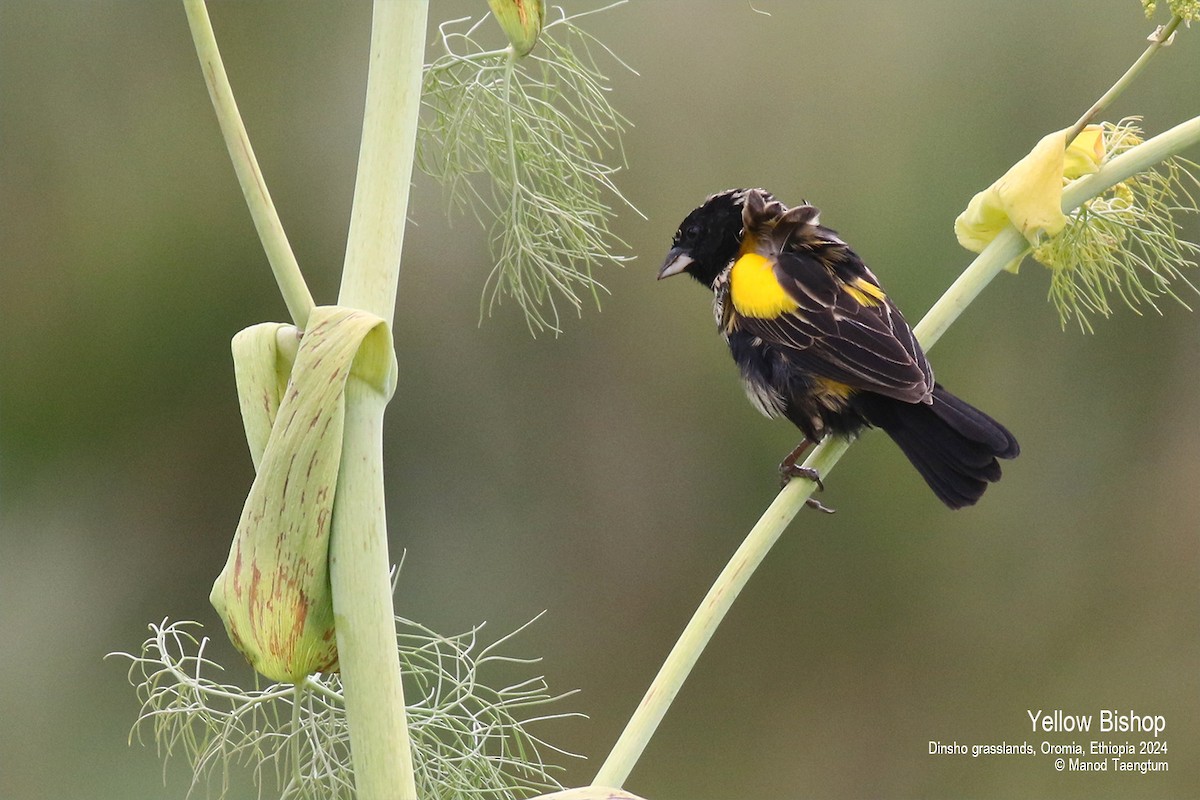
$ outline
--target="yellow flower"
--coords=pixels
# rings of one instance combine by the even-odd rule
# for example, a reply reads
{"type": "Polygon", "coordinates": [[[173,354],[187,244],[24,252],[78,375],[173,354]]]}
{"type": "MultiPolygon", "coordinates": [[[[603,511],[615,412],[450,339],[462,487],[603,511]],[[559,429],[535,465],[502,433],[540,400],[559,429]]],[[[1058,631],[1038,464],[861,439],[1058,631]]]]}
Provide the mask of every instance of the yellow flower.
{"type": "MultiPolygon", "coordinates": [[[[964,212],[955,220],[955,231],[961,246],[980,253],[1008,223],[1017,228],[1033,246],[1037,246],[1044,237],[1057,235],[1068,222],[1060,207],[1064,183],[1098,170],[1106,152],[1103,130],[1100,125],[1089,125],[1066,147],[1067,129],[1047,135],[1024,157],[988,188],[975,195],[964,212]]],[[[1014,271],[1018,260],[1008,268],[1014,271]]]]}
{"type": "Polygon", "coordinates": [[[1086,126],[1065,150],[1063,176],[1068,180],[1073,180],[1083,176],[1097,172],[1104,158],[1106,145],[1102,126],[1097,124],[1086,126]]]}

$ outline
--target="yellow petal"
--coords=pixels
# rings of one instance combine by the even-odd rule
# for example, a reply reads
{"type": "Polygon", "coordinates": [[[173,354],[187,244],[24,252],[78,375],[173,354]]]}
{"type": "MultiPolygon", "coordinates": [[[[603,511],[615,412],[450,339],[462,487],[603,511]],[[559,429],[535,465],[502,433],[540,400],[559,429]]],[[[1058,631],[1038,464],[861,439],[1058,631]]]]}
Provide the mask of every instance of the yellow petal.
{"type": "Polygon", "coordinates": [[[1065,151],[1063,176],[1067,179],[1071,180],[1097,172],[1105,156],[1105,143],[1102,126],[1094,124],[1086,126],[1065,151]]]}
{"type": "Polygon", "coordinates": [[[981,252],[1010,221],[1002,205],[997,185],[994,184],[987,189],[976,194],[955,221],[954,226],[959,243],[965,248],[974,252],[981,252]]]}
{"type": "Polygon", "coordinates": [[[1073,179],[1096,171],[1104,156],[1103,132],[1098,124],[1087,127],[1071,144],[1070,149],[1065,146],[1066,129],[1044,136],[1033,149],[993,184],[973,197],[967,208],[955,221],[955,231],[961,246],[980,253],[1006,225],[1013,224],[1034,246],[1045,236],[1055,236],[1065,227],[1067,220],[1061,208],[1064,179],[1073,179]]]}

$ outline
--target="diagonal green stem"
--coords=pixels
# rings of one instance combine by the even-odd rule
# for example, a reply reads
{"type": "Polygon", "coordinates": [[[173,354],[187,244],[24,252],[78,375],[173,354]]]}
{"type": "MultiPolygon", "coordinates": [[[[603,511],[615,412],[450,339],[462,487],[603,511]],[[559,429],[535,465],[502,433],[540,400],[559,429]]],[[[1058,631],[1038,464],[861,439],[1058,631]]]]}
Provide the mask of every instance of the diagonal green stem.
{"type": "Polygon", "coordinates": [[[303,330],[314,304],[273,204],[244,127],[218,47],[204,0],[184,0],[185,11],[205,80],[226,145],[255,226],[282,295],[295,325],[303,330]]]}
{"type": "MultiPolygon", "coordinates": [[[[783,488],[749,533],[705,597],[667,658],[619,739],[593,781],[593,785],[622,786],[714,632],[756,569],[816,488],[815,482],[795,478],[783,488]]],[[[917,327],[926,331],[923,346],[928,348],[1003,267],[1019,254],[1027,243],[1013,227],[998,236],[948,290],[917,327]]],[[[850,442],[843,437],[826,437],[803,464],[825,477],[849,447],[850,442]]]]}
{"type": "Polygon", "coordinates": [[[1142,54],[1106,93],[1100,97],[1076,122],[1068,132],[1065,141],[1070,145],[1086,125],[1092,121],[1110,105],[1132,82],[1141,72],[1153,56],[1167,44],[1182,21],[1180,16],[1174,15],[1166,25],[1159,27],[1149,38],[1151,43],[1142,54]]]}
{"type": "MultiPolygon", "coordinates": [[[[754,526],[700,604],[593,781],[591,785],[618,787],[623,785],[711,637],[757,567],[816,488],[814,482],[795,478],[782,490],[754,526]]],[[[1011,225],[999,234],[946,291],[914,329],[923,347],[928,350],[1002,269],[1028,247],[1025,238],[1011,225]]],[[[1064,193],[1063,208],[1066,213],[1115,184],[1200,141],[1200,116],[1181,124],[1109,161],[1096,173],[1073,183],[1064,193]]],[[[828,437],[817,447],[803,464],[826,476],[851,444],[841,437],[828,437]]]]}
{"type": "Polygon", "coordinates": [[[1066,214],[1111,187],[1178,154],[1200,142],[1200,115],[1174,127],[1111,159],[1097,172],[1079,179],[1064,188],[1062,206],[1066,214]]]}

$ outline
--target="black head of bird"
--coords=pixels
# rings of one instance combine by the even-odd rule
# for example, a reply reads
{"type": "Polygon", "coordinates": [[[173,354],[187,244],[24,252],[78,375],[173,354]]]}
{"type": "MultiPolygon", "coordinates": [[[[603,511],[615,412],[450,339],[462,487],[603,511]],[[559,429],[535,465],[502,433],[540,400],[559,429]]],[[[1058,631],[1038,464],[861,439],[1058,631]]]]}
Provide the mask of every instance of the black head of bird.
{"type": "Polygon", "coordinates": [[[671,248],[657,277],[661,279],[685,272],[706,286],[711,287],[721,273],[737,255],[742,243],[744,209],[747,195],[754,192],[766,202],[776,202],[770,194],[756,189],[731,189],[709,196],[702,205],[690,212],[680,225],[674,236],[671,248]]]}

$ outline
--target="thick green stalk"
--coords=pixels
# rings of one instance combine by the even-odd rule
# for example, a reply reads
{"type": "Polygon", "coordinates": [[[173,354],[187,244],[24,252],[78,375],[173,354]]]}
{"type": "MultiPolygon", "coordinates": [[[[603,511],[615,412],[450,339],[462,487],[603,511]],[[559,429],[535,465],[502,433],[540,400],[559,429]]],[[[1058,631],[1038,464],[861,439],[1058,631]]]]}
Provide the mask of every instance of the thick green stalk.
{"type": "Polygon", "coordinates": [[[338,478],[333,514],[330,569],[339,660],[349,727],[357,797],[363,800],[415,800],[417,796],[397,646],[390,580],[382,462],[382,420],[388,396],[378,393],[361,380],[352,376],[347,383],[343,457],[338,478]]]}
{"type": "Polygon", "coordinates": [[[366,103],[355,190],[346,255],[338,304],[371,311],[391,324],[393,320],[402,247],[416,144],[428,0],[375,1],[366,103]]]}
{"type": "Polygon", "coordinates": [[[204,0],[184,0],[184,7],[211,100],[238,179],[257,231],[294,324],[301,329],[305,327],[314,302],[304,280],[264,181],[235,101],[230,83],[221,58],[204,0]]]}
{"type": "MultiPolygon", "coordinates": [[[[795,478],[783,489],[760,518],[708,592],[653,681],[631,719],[593,781],[594,786],[622,787],[718,625],[763,559],[816,488],[814,482],[795,478]]],[[[1011,225],[999,234],[946,291],[914,329],[923,347],[928,350],[1000,271],[1028,247],[1025,238],[1011,225]]],[[[1073,183],[1063,195],[1063,209],[1066,213],[1115,184],[1200,141],[1200,116],[1176,127],[1109,161],[1096,173],[1073,183]]],[[[804,465],[826,476],[851,444],[841,437],[829,437],[816,447],[804,465]]]]}
{"type": "Polygon", "coordinates": [[[1200,142],[1200,115],[1174,127],[1113,158],[1102,166],[1099,171],[1075,181],[1064,190],[1062,205],[1064,212],[1070,212],[1091,198],[1138,173],[1148,169],[1200,142]]]}
{"type": "MultiPolygon", "coordinates": [[[[416,791],[394,622],[383,487],[382,426],[387,397],[352,375],[347,383],[345,433],[334,514],[330,567],[340,667],[343,679],[357,794],[363,800],[416,799],[416,791]]],[[[370,311],[392,324],[416,139],[427,10],[427,0],[375,0],[368,78],[360,156],[339,304],[370,311]]]]}

